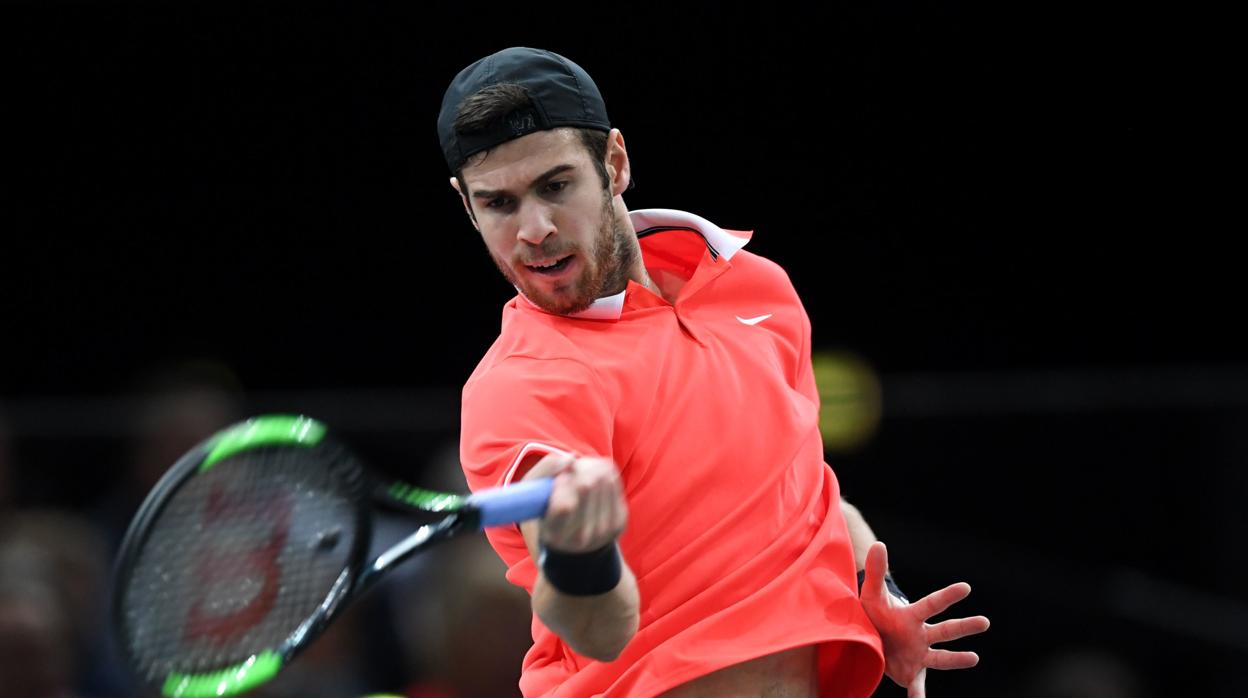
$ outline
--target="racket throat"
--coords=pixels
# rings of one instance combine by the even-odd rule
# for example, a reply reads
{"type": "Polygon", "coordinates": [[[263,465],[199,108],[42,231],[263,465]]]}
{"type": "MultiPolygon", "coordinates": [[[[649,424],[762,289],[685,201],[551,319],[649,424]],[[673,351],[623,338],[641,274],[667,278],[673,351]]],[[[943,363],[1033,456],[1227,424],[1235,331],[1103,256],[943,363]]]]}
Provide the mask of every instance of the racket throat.
{"type": "Polygon", "coordinates": [[[390,569],[417,553],[454,536],[464,528],[473,529],[472,517],[454,514],[442,521],[422,526],[378,556],[360,575],[356,583],[356,594],[366,590],[390,569]]]}

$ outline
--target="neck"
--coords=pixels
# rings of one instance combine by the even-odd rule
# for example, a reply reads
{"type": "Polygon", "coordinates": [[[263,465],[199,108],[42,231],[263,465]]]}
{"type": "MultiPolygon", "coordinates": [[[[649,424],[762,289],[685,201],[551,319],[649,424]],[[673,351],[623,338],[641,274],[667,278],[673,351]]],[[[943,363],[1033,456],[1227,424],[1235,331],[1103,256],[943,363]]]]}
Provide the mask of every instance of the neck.
{"type": "Polygon", "coordinates": [[[628,274],[629,279],[645,287],[652,292],[666,300],[670,303],[674,303],[674,293],[670,298],[651,277],[644,264],[644,260],[636,233],[627,209],[623,202],[621,197],[617,197],[613,204],[616,208],[617,219],[622,222],[627,232],[627,238],[632,249],[634,262],[628,274]]]}
{"type": "Polygon", "coordinates": [[[673,299],[667,297],[653,280],[644,266],[639,260],[635,270],[630,276],[631,280],[639,284],[644,286],[652,292],[662,297],[671,302],[673,299]]]}

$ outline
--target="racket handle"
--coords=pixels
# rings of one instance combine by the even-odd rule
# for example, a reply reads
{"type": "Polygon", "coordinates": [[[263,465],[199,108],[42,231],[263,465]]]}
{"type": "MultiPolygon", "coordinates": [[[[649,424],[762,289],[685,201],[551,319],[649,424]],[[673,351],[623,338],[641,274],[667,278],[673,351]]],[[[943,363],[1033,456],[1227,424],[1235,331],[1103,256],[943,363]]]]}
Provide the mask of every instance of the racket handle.
{"type": "Polygon", "coordinates": [[[469,503],[478,508],[480,515],[480,526],[486,527],[517,523],[544,516],[553,486],[553,478],[534,479],[507,486],[483,490],[469,496],[469,503]]]}

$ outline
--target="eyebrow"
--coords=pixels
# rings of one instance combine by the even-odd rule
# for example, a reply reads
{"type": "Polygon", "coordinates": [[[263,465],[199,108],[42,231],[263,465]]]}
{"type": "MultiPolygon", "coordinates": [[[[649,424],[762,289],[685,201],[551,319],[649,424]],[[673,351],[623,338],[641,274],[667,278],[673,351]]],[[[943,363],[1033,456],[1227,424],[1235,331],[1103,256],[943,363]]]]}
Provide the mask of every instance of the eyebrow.
{"type": "MultiPolygon", "coordinates": [[[[572,164],[562,164],[554,167],[541,174],[532,181],[529,186],[530,188],[567,171],[576,169],[576,166],[572,164]]],[[[479,190],[472,193],[473,199],[491,199],[508,194],[509,192],[505,190],[479,190]]]]}

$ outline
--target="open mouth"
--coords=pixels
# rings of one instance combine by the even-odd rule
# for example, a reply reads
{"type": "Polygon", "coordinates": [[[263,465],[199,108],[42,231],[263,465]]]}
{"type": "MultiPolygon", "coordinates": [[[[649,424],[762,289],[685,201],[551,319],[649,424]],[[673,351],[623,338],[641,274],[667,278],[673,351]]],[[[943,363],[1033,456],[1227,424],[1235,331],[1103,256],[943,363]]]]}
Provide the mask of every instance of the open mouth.
{"type": "Polygon", "coordinates": [[[573,255],[569,255],[558,259],[546,261],[541,263],[525,265],[528,269],[538,274],[549,275],[555,274],[566,268],[572,259],[573,255]]]}

